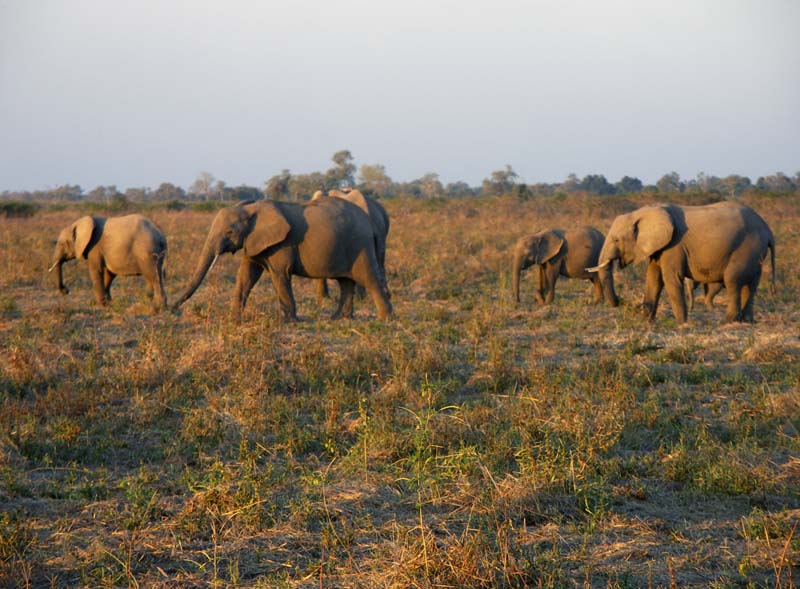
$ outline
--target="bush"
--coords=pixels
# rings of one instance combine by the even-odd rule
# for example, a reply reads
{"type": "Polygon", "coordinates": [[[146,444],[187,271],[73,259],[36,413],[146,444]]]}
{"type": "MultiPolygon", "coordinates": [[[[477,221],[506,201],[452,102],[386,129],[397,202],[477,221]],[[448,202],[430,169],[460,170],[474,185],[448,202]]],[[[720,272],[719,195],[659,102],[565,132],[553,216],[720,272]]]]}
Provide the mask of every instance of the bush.
{"type": "Polygon", "coordinates": [[[40,205],[36,203],[15,201],[6,202],[0,203],[0,211],[6,218],[24,218],[31,217],[41,209],[40,205]]]}

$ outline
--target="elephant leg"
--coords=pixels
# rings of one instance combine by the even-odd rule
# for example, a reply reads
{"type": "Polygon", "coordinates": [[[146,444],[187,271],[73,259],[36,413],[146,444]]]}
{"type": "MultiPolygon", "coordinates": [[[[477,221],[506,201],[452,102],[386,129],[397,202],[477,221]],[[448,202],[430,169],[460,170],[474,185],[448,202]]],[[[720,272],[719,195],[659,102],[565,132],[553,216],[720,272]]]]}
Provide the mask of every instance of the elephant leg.
{"type": "Polygon", "coordinates": [[[364,300],[366,297],[366,291],[364,287],[362,285],[356,284],[355,287],[355,294],[359,300],[364,300]]]}
{"type": "Polygon", "coordinates": [[[108,305],[109,299],[106,286],[106,275],[104,265],[90,260],[89,267],[90,278],[92,282],[93,290],[97,303],[104,306],[108,305]]]}
{"type": "Polygon", "coordinates": [[[163,284],[163,269],[162,264],[159,260],[154,267],[144,268],[142,274],[146,282],[146,294],[151,303],[153,311],[157,312],[166,307],[166,295],[163,284]]]}
{"type": "Polygon", "coordinates": [[[539,275],[539,281],[537,290],[535,292],[535,297],[538,303],[544,305],[545,303],[544,295],[547,281],[545,269],[543,265],[538,265],[539,275]]]}
{"type": "Polygon", "coordinates": [[[647,268],[646,274],[645,293],[643,305],[643,312],[646,318],[652,321],[655,319],[659,298],[664,285],[662,274],[659,266],[655,261],[650,261],[647,268]]]}
{"type": "Polygon", "coordinates": [[[339,285],[340,295],[337,311],[332,316],[333,319],[338,319],[342,317],[351,318],[353,317],[353,299],[355,283],[352,279],[346,278],[338,278],[337,281],[339,285]]]}
{"type": "Polygon", "coordinates": [[[683,324],[687,322],[687,315],[686,298],[684,282],[684,278],[673,274],[664,278],[662,272],[662,278],[673,312],[674,317],[679,324],[683,324]]]}
{"type": "Polygon", "coordinates": [[[741,321],[742,286],[732,279],[727,279],[725,285],[728,292],[728,303],[726,313],[724,319],[725,323],[741,321]]]}
{"type": "Polygon", "coordinates": [[[163,263],[164,259],[163,256],[158,260],[156,270],[157,274],[156,279],[157,280],[156,285],[158,288],[157,296],[154,300],[154,308],[156,308],[156,298],[158,301],[158,309],[167,309],[167,297],[164,285],[164,274],[163,263]]]}
{"type": "Polygon", "coordinates": [[[695,304],[695,298],[694,293],[697,283],[692,280],[687,278],[686,281],[686,293],[688,304],[688,310],[693,311],[695,304]]]}
{"type": "Polygon", "coordinates": [[[748,283],[743,286],[742,291],[742,299],[741,303],[742,307],[742,320],[746,322],[754,323],[754,302],[756,293],[760,279],[760,272],[748,283]]]}
{"type": "Polygon", "coordinates": [[[283,317],[286,320],[293,321],[297,320],[295,299],[294,298],[291,283],[291,275],[288,268],[280,272],[270,268],[270,276],[277,294],[283,317]]]}
{"type": "Polygon", "coordinates": [[[241,314],[246,304],[249,295],[253,287],[261,276],[264,270],[262,266],[250,258],[243,256],[241,263],[237,272],[236,283],[231,312],[233,316],[237,320],[241,318],[241,314]]]}
{"type": "Polygon", "coordinates": [[[382,320],[390,318],[393,312],[392,305],[387,295],[386,290],[379,277],[380,275],[377,262],[373,251],[368,250],[361,253],[354,263],[351,271],[352,277],[357,283],[362,285],[370,295],[376,307],[378,318],[382,320]]]}
{"type": "Polygon", "coordinates": [[[559,273],[560,260],[558,264],[554,264],[548,263],[545,272],[547,280],[546,283],[546,289],[544,299],[545,304],[550,305],[554,299],[555,288],[559,273]]]}
{"type": "Polygon", "coordinates": [[[320,303],[324,299],[329,298],[329,291],[327,283],[327,279],[324,278],[315,280],[316,284],[317,298],[320,303]]]}
{"type": "Polygon", "coordinates": [[[108,268],[104,268],[103,273],[103,287],[106,299],[110,301],[111,299],[110,287],[116,275],[108,270],[108,268]]]}
{"type": "Polygon", "coordinates": [[[713,301],[717,294],[721,291],[723,287],[723,283],[708,283],[704,285],[704,303],[709,309],[713,308],[713,301]]]}

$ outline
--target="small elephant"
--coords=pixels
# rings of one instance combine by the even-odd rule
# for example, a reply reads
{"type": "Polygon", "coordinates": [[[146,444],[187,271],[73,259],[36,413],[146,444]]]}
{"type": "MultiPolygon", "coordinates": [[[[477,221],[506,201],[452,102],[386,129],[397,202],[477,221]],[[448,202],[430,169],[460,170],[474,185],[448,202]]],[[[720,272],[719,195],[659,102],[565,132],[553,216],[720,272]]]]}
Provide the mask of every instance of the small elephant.
{"type": "Polygon", "coordinates": [[[189,285],[174,306],[178,307],[191,297],[215,262],[219,255],[244,250],[237,275],[232,310],[235,319],[239,319],[251,290],[264,271],[268,270],[285,318],[296,321],[296,307],[291,285],[292,275],[314,278],[336,278],[340,286],[340,301],[334,318],[353,315],[353,292],[355,283],[363,285],[372,297],[380,319],[390,318],[392,308],[381,282],[372,227],[368,216],[356,206],[340,198],[322,197],[306,204],[271,201],[245,201],[220,210],[213,221],[189,285]]]}
{"type": "Polygon", "coordinates": [[[60,232],[53,256],[53,263],[49,271],[57,270],[57,286],[62,295],[69,292],[63,281],[62,264],[76,258],[87,258],[96,301],[104,306],[111,300],[110,288],[112,282],[117,275],[127,276],[140,275],[146,280],[148,296],[152,299],[154,312],[166,307],[167,300],[163,282],[163,267],[167,251],[167,243],[164,234],[152,221],[138,214],[112,218],[84,216],[60,232]]]}
{"type": "MultiPolygon", "coordinates": [[[[703,286],[703,295],[702,299],[707,308],[709,309],[713,308],[713,301],[716,296],[724,287],[724,283],[705,283],[703,286]]],[[[693,293],[700,284],[700,283],[689,278],[685,278],[685,282],[688,304],[688,311],[692,311],[694,308],[696,299],[693,293]]]]}
{"type": "Polygon", "coordinates": [[[728,304],[724,321],[753,321],[754,299],[768,252],[771,258],[773,290],[775,277],[775,239],[768,225],[753,209],[735,202],[722,202],[704,206],[657,205],[644,207],[615,218],[600,254],[598,269],[618,260],[621,268],[633,262],[648,261],[643,311],[650,320],[654,320],[661,291],[665,288],[676,320],[682,324],[688,321],[684,280],[688,277],[713,289],[715,284],[723,284],[728,293],[728,304]]]}
{"type": "Polygon", "coordinates": [[[520,275],[523,270],[533,265],[539,266],[539,287],[536,293],[537,301],[542,304],[550,304],[554,298],[556,281],[559,275],[571,278],[589,279],[594,285],[593,301],[597,303],[604,299],[612,306],[617,306],[618,302],[613,283],[613,272],[611,267],[604,267],[598,270],[590,271],[586,269],[596,265],[604,239],[603,234],[593,227],[586,227],[570,230],[550,229],[520,239],[516,244],[512,265],[514,297],[516,301],[520,302],[519,287],[520,275]]]}
{"type": "MultiPolygon", "coordinates": [[[[385,208],[376,200],[366,196],[357,189],[346,189],[342,191],[333,189],[329,191],[327,196],[343,199],[357,206],[369,216],[374,231],[376,254],[381,274],[382,283],[388,297],[391,297],[386,280],[385,267],[386,246],[390,224],[390,218],[385,208]]],[[[320,300],[329,296],[327,284],[327,280],[321,278],[317,283],[317,293],[320,300]]],[[[314,194],[311,201],[316,200],[324,196],[322,191],[318,190],[314,194]]],[[[362,286],[357,286],[357,292],[362,299],[365,295],[362,286]]]]}

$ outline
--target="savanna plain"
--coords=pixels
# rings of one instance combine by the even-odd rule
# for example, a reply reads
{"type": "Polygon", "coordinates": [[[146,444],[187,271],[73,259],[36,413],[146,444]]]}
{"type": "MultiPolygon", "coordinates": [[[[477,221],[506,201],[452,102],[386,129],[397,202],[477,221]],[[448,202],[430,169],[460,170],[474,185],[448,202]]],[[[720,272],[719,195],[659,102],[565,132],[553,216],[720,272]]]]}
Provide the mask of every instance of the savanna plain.
{"type": "MultiPolygon", "coordinates": [[[[238,257],[224,255],[180,314],[151,314],[141,277],[117,278],[108,309],[94,304],[85,260],[64,265],[69,295],[61,296],[47,270],[57,232],[87,211],[79,206],[45,207],[29,218],[0,218],[0,587],[796,587],[800,575],[800,378],[800,197],[759,195],[741,197],[770,223],[778,245],[775,295],[761,282],[753,324],[721,325],[726,294],[720,293],[712,310],[698,303],[686,327],[677,326],[663,297],[655,323],[645,323],[637,307],[643,292],[643,267],[614,271],[621,307],[592,306],[590,284],[561,278],[551,307],[535,304],[535,272],[523,276],[522,303],[515,305],[511,291],[511,251],[518,237],[543,229],[591,224],[606,233],[615,215],[664,198],[570,195],[521,201],[508,197],[452,201],[386,200],[391,220],[386,269],[396,317],[381,323],[370,300],[359,301],[353,319],[331,321],[335,301],[317,302],[312,281],[293,279],[300,322],[281,322],[271,282],[264,276],[252,293],[240,324],[228,318],[238,257]]],[[[213,211],[139,208],[162,228],[169,242],[166,288],[173,301],[189,278],[213,216],[213,211]]],[[[711,202],[715,196],[675,196],[682,205],[711,202]]]]}

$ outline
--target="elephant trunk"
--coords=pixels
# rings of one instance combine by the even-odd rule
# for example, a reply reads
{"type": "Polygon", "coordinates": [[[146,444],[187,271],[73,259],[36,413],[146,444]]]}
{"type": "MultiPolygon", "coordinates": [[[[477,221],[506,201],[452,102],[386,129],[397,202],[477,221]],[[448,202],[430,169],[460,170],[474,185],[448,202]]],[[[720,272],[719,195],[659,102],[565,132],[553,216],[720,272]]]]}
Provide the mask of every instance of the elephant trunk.
{"type": "MultiPolygon", "coordinates": [[[[620,258],[620,252],[616,246],[610,238],[606,238],[598,258],[598,262],[597,266],[586,269],[591,272],[597,272],[610,266],[613,261],[620,258]]],[[[623,267],[621,263],[619,267],[623,267]]]]}
{"type": "Polygon", "coordinates": [[[598,277],[601,283],[603,291],[603,295],[606,302],[613,307],[617,307],[619,303],[614,287],[613,272],[613,263],[609,261],[608,265],[601,267],[598,271],[598,277]]]}
{"type": "Polygon", "coordinates": [[[520,303],[520,295],[519,291],[520,287],[520,279],[522,270],[526,268],[526,257],[524,253],[517,253],[514,257],[512,269],[512,283],[515,302],[520,303]]]}
{"type": "Polygon", "coordinates": [[[184,292],[173,305],[173,308],[177,308],[192,296],[204,279],[209,270],[213,267],[218,257],[215,249],[210,242],[206,242],[197,265],[188,285],[184,292]]]}
{"type": "Polygon", "coordinates": [[[64,285],[63,278],[63,274],[62,267],[64,262],[64,258],[56,256],[54,260],[53,264],[48,271],[49,273],[56,269],[56,274],[57,286],[58,290],[63,294],[69,294],[69,289],[64,285]]]}

